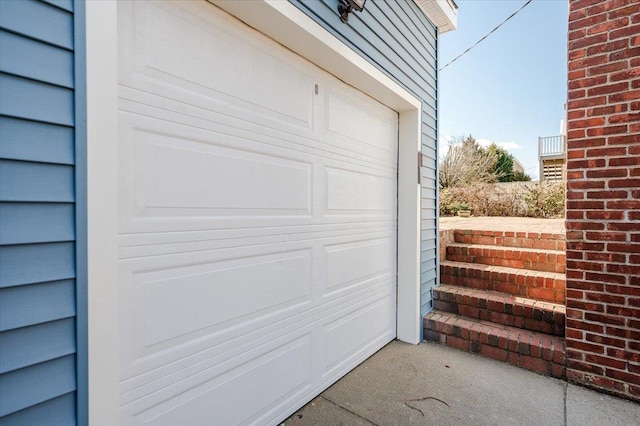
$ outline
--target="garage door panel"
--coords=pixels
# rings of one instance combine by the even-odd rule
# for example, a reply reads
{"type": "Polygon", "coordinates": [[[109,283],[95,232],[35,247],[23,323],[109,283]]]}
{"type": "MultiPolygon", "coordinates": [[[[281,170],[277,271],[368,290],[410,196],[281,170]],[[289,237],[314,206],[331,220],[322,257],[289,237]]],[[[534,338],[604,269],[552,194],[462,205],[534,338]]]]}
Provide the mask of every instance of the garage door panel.
{"type": "Polygon", "coordinates": [[[237,228],[239,223],[250,221],[252,227],[310,222],[313,186],[314,166],[304,154],[246,140],[232,140],[224,135],[187,128],[170,123],[159,124],[157,120],[124,113],[121,119],[120,177],[121,230],[127,232],[202,229],[205,222],[209,228],[237,228]]]}
{"type": "MultiPolygon", "coordinates": [[[[189,346],[182,346],[180,351],[172,350],[145,356],[136,360],[134,364],[135,375],[121,380],[121,403],[130,412],[141,412],[166,399],[179,398],[182,393],[205,382],[210,382],[231,369],[241,368],[251,360],[276,350],[287,343],[307,335],[313,335],[319,337],[312,340],[314,344],[311,364],[314,368],[313,381],[315,388],[321,390],[327,387],[326,378],[326,353],[322,348],[326,346],[326,325],[341,322],[352,312],[362,310],[381,301],[391,307],[395,306],[395,292],[386,284],[362,290],[347,297],[335,300],[330,304],[309,309],[268,325],[263,328],[256,328],[232,342],[224,336],[215,340],[200,339],[189,346]]],[[[364,345],[342,363],[341,369],[346,365],[361,362],[376,351],[394,336],[395,325],[384,334],[364,345]]],[[[388,320],[395,323],[395,315],[388,320]]],[[[340,371],[334,368],[332,374],[340,371]]]]}
{"type": "Polygon", "coordinates": [[[395,227],[386,227],[374,232],[334,236],[316,239],[320,244],[316,261],[320,271],[314,278],[318,278],[315,282],[319,297],[314,300],[319,304],[333,303],[334,300],[350,300],[356,293],[377,288],[395,288],[396,231],[395,227]]]}
{"type": "Polygon", "coordinates": [[[170,135],[137,131],[133,137],[136,147],[132,166],[135,173],[133,177],[136,202],[147,216],[191,216],[286,215],[311,215],[310,201],[312,164],[242,150],[224,148],[196,140],[170,135]]]}
{"type": "Polygon", "coordinates": [[[167,91],[183,96],[206,96],[241,105],[250,110],[258,108],[261,114],[308,128],[312,128],[314,81],[308,74],[307,64],[291,60],[287,50],[265,37],[257,40],[223,14],[212,14],[210,5],[202,3],[187,5],[182,2],[167,2],[145,3],[134,2],[130,5],[135,31],[128,30],[123,37],[133,37],[127,44],[132,48],[130,52],[123,52],[132,63],[134,72],[120,78],[123,83],[136,74],[167,84],[167,91]],[[273,46],[267,53],[261,45],[265,41],[273,46]],[[173,55],[165,55],[168,50],[173,55]]]}
{"type": "MultiPolygon", "coordinates": [[[[228,327],[214,327],[179,338],[146,347],[135,339],[122,339],[120,363],[121,369],[122,391],[128,392],[150,382],[158,380],[169,380],[169,375],[175,373],[180,377],[193,374],[221,359],[251,351],[256,347],[278,339],[279,337],[298,333],[333,320],[383,297],[395,297],[395,292],[390,285],[393,280],[379,279],[365,287],[355,287],[338,294],[328,295],[321,304],[312,305],[303,303],[264,315],[252,321],[240,322],[232,322],[228,327]]],[[[140,334],[144,318],[144,312],[133,312],[125,307],[122,311],[123,324],[127,329],[136,328],[136,334],[140,334]]],[[[133,292],[127,291],[123,296],[135,300],[133,292]]]]}
{"type": "Polygon", "coordinates": [[[393,238],[375,239],[324,246],[327,262],[326,266],[327,288],[330,293],[342,287],[355,284],[364,280],[392,274],[394,270],[390,266],[395,255],[395,241],[393,238]]]}
{"type": "Polygon", "coordinates": [[[303,361],[312,357],[312,344],[310,332],[290,340],[277,342],[277,346],[244,357],[242,363],[234,365],[220,365],[176,384],[173,389],[163,389],[142,404],[138,401],[125,405],[125,412],[139,423],[159,425],[201,424],[203,418],[209,419],[209,424],[243,424],[248,421],[254,421],[280,404],[309,390],[312,384],[311,364],[303,361]],[[278,374],[279,380],[272,381],[273,373],[278,374]],[[270,389],[264,393],[262,389],[270,389]]]}
{"type": "Polygon", "coordinates": [[[383,214],[392,215],[395,204],[394,197],[394,179],[390,176],[380,176],[364,172],[325,167],[326,179],[326,215],[351,214],[383,214]]]}
{"type": "Polygon", "coordinates": [[[397,146],[394,142],[397,138],[398,114],[361,93],[352,91],[346,91],[344,83],[333,83],[326,92],[325,103],[325,119],[324,133],[327,143],[370,157],[382,159],[395,165],[397,158],[397,146]]]}
{"type": "Polygon", "coordinates": [[[123,2],[120,13],[119,160],[120,187],[119,282],[120,320],[120,395],[122,423],[183,424],[216,424],[273,423],[312,398],[395,336],[396,258],[397,113],[342,82],[206,2],[123,2]]]}
{"type": "Polygon", "coordinates": [[[174,145],[181,146],[180,139],[184,140],[185,145],[193,144],[202,150],[227,150],[232,153],[262,154],[284,160],[288,160],[306,165],[315,162],[323,165],[326,161],[330,167],[359,170],[365,173],[374,173],[391,177],[395,175],[396,167],[356,157],[350,158],[320,149],[323,143],[290,135],[276,134],[268,135],[271,129],[260,127],[251,132],[231,127],[228,122],[224,124],[198,118],[199,123],[193,122],[192,117],[173,113],[163,113],[156,110],[146,111],[146,107],[136,104],[137,108],[128,108],[137,112],[121,113],[122,131],[126,136],[121,142],[122,162],[128,163],[133,147],[137,144],[139,139],[147,140],[154,136],[175,138],[174,145]],[[146,114],[157,113],[157,117],[146,114]]]}
{"type": "Polygon", "coordinates": [[[208,383],[202,387],[213,389],[203,392],[199,388],[193,389],[194,398],[179,405],[178,409],[173,409],[168,413],[151,420],[155,423],[170,425],[196,423],[202,419],[202,415],[208,416],[218,424],[245,424],[258,421],[265,413],[292,394],[300,392],[311,385],[311,364],[302,361],[311,357],[311,342],[307,337],[295,341],[273,352],[262,356],[253,362],[228,373],[212,383],[208,383]],[[274,374],[279,380],[273,381],[274,374]],[[222,383],[216,386],[219,379],[222,383]],[[269,389],[268,393],[263,391],[269,389]]]}
{"type": "Polygon", "coordinates": [[[314,287],[313,271],[315,259],[313,241],[299,241],[264,245],[242,245],[227,249],[176,253],[160,256],[147,256],[120,260],[120,273],[119,295],[123,332],[122,337],[127,340],[121,359],[123,366],[132,366],[131,374],[145,370],[147,358],[152,362],[151,369],[198,349],[199,340],[221,343],[232,334],[241,335],[304,312],[310,308],[314,287]],[[161,360],[152,358],[161,353],[173,354],[161,360]]]}
{"type": "MultiPolygon", "coordinates": [[[[129,377],[123,377],[120,384],[122,405],[133,405],[140,411],[156,404],[159,398],[168,399],[179,397],[181,393],[203,383],[211,381],[228,371],[235,369],[241,369],[249,362],[275,350],[293,340],[312,333],[312,326],[296,327],[291,321],[290,316],[279,322],[280,329],[284,328],[287,333],[282,333],[271,324],[262,323],[240,335],[231,337],[227,332],[217,333],[154,353],[150,353],[138,358],[131,364],[124,367],[131,373],[129,377]]],[[[292,315],[296,320],[301,321],[300,309],[292,315]]]]}
{"type": "MultiPolygon", "coordinates": [[[[180,92],[174,94],[175,86],[143,78],[133,87],[119,85],[119,110],[161,120],[167,123],[189,126],[194,129],[214,131],[227,136],[263,141],[273,145],[292,146],[304,150],[312,150],[307,141],[320,141],[318,134],[314,129],[292,125],[281,120],[275,120],[256,109],[249,109],[220,99],[198,94],[180,92]],[[163,96],[155,94],[161,89],[163,96]],[[301,144],[300,137],[306,141],[301,144]]],[[[236,143],[232,141],[228,144],[236,143]]]]}
{"type": "Polygon", "coordinates": [[[324,330],[326,341],[326,368],[325,377],[329,377],[345,366],[353,363],[353,358],[367,352],[368,346],[373,345],[379,340],[392,338],[393,334],[389,328],[395,324],[395,299],[389,295],[367,306],[324,325],[324,330]]]}
{"type": "MultiPolygon", "coordinates": [[[[380,160],[330,146],[322,139],[321,135],[313,135],[289,132],[280,127],[274,129],[271,124],[252,117],[250,122],[246,119],[241,120],[236,117],[243,113],[224,107],[214,110],[192,107],[159,97],[125,88],[121,88],[120,108],[122,125],[142,131],[154,132],[195,141],[208,145],[258,152],[303,162],[322,161],[329,161],[343,168],[347,167],[363,170],[371,170],[391,176],[395,174],[396,164],[385,160],[380,160]],[[132,100],[122,100],[124,95],[128,96],[132,100]],[[155,106],[147,105],[154,102],[155,106]]],[[[131,147],[133,134],[121,141],[123,154],[121,161],[126,163],[126,156],[131,147]]],[[[122,128],[121,132],[134,131],[122,128]]]]}
{"type": "Polygon", "coordinates": [[[336,301],[343,303],[355,294],[360,294],[363,292],[370,291],[372,292],[379,291],[390,286],[395,283],[395,276],[391,276],[387,274],[382,274],[360,280],[344,286],[339,286],[334,289],[323,294],[322,298],[324,303],[328,303],[332,301],[336,301]]]}
{"type": "Polygon", "coordinates": [[[395,268],[387,266],[395,256],[394,240],[390,229],[371,236],[371,240],[362,241],[360,235],[345,236],[269,245],[244,246],[232,249],[174,254],[159,257],[151,256],[121,260],[120,301],[122,320],[128,337],[122,351],[121,363],[127,369],[123,377],[130,377],[174,361],[225,341],[231,333],[237,337],[268,326],[272,323],[284,324],[290,317],[298,316],[298,324],[349,303],[365,294],[394,288],[395,268]],[[352,272],[341,258],[359,263],[352,272]],[[357,255],[367,256],[371,259],[356,259],[357,255]],[[335,285],[328,288],[327,282],[335,285]]]}
{"type": "Polygon", "coordinates": [[[144,341],[147,346],[243,317],[247,320],[277,309],[282,309],[309,299],[311,291],[311,251],[294,251],[274,255],[247,257],[238,260],[195,265],[138,274],[137,278],[142,286],[144,305],[144,341]]]}
{"type": "MultiPolygon", "coordinates": [[[[395,169],[370,164],[365,166],[351,162],[321,159],[304,152],[298,152],[251,140],[231,138],[215,133],[131,114],[121,114],[121,205],[128,208],[128,212],[121,216],[122,231],[129,232],[173,231],[208,228],[238,228],[250,220],[252,227],[294,224],[318,223],[311,215],[318,216],[326,204],[336,214],[364,215],[395,214],[395,169]],[[326,196],[319,198],[316,168],[329,162],[325,169],[326,179],[331,186],[326,196]],[[231,191],[229,181],[236,185],[231,191]],[[312,211],[311,199],[315,200],[312,211]]],[[[373,220],[368,217],[362,217],[358,220],[373,220]]],[[[332,221],[328,216],[322,222],[332,221]]],[[[338,224],[342,219],[333,220],[338,224]]]]}

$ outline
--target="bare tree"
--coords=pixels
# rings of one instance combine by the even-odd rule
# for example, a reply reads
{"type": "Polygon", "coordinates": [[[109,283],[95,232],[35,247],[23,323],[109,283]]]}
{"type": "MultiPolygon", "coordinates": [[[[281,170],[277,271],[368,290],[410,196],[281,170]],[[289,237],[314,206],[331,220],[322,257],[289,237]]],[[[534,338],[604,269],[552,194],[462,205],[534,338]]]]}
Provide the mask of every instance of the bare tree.
{"type": "Polygon", "coordinates": [[[470,134],[467,138],[460,136],[453,139],[449,144],[449,149],[447,153],[441,160],[439,166],[439,183],[441,188],[461,186],[477,183],[485,183],[496,182],[498,178],[495,171],[495,166],[497,162],[497,157],[495,152],[491,152],[482,148],[470,134]]]}

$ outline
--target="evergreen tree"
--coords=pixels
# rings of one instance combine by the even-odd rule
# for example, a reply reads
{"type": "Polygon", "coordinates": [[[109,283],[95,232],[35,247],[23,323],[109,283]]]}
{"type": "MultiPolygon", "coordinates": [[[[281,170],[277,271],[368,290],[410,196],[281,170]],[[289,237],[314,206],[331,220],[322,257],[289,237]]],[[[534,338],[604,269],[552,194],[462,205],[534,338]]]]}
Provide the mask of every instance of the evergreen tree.
{"type": "Polygon", "coordinates": [[[494,142],[487,148],[487,152],[493,153],[496,159],[496,162],[493,169],[497,177],[499,182],[509,182],[513,181],[514,174],[513,169],[514,162],[513,160],[513,156],[504,149],[500,147],[494,142]]]}

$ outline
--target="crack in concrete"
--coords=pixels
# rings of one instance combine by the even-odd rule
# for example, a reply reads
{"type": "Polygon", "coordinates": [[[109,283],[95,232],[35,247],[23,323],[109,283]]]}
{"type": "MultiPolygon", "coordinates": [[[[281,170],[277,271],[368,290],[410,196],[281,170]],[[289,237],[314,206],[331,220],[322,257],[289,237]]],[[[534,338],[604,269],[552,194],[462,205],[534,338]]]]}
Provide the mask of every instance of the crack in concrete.
{"type": "Polygon", "coordinates": [[[427,397],[424,397],[407,401],[408,402],[416,402],[428,400],[435,400],[442,403],[443,404],[450,408],[449,404],[442,400],[438,398],[430,396],[425,396],[427,397]]]}
{"type": "Polygon", "coordinates": [[[416,407],[415,407],[407,402],[406,401],[403,405],[419,412],[424,418],[425,416],[425,415],[423,411],[420,408],[416,407]]]}
{"type": "Polygon", "coordinates": [[[344,410],[361,419],[369,423],[374,426],[379,426],[379,425],[367,418],[362,416],[359,414],[345,407],[340,404],[335,402],[323,395],[321,395],[321,397],[330,403],[344,410]]]}
{"type": "Polygon", "coordinates": [[[412,405],[410,402],[416,402],[428,400],[434,400],[440,402],[450,408],[449,404],[439,398],[428,396],[425,397],[406,401],[403,402],[403,405],[410,408],[420,412],[423,417],[425,417],[426,416],[423,410],[418,407],[412,405]]]}

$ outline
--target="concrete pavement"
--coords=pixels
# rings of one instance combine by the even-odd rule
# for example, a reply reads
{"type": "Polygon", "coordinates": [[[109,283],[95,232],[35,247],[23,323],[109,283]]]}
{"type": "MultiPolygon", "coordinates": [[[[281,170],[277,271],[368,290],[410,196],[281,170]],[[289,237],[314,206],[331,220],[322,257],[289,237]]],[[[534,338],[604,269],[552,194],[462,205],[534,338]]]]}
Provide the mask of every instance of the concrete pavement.
{"type": "Polygon", "coordinates": [[[475,217],[465,218],[455,216],[451,217],[439,217],[439,230],[456,229],[465,229],[522,232],[531,232],[550,233],[554,234],[565,233],[565,219],[551,219],[537,218],[515,217],[475,217]]]}
{"type": "Polygon", "coordinates": [[[326,425],[534,425],[640,426],[640,405],[563,382],[503,363],[433,343],[423,343],[416,346],[393,341],[284,422],[285,426],[326,425]]]}

